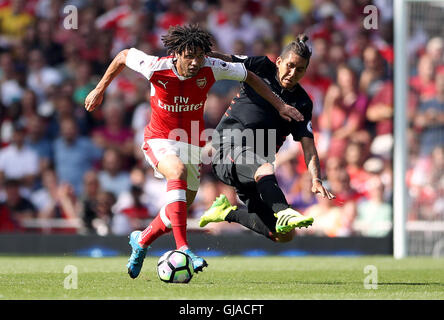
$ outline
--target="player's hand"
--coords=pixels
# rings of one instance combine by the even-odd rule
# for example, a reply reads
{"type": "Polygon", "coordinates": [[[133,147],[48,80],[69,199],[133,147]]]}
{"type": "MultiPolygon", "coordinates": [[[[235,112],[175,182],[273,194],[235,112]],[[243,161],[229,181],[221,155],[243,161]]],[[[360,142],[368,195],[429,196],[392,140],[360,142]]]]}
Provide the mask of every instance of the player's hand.
{"type": "Polygon", "coordinates": [[[103,92],[95,88],[89,93],[85,100],[85,109],[90,112],[91,112],[98,106],[102,103],[103,99],[103,92]]]}
{"type": "Polygon", "coordinates": [[[322,182],[316,179],[317,180],[313,180],[312,191],[313,193],[318,194],[318,193],[322,195],[323,198],[327,198],[330,200],[334,199],[337,197],[334,195],[323,186],[322,182]]]}
{"type": "Polygon", "coordinates": [[[303,115],[295,108],[289,105],[285,104],[284,103],[284,107],[279,111],[280,116],[287,121],[289,121],[289,122],[293,120],[298,121],[303,121],[304,119],[303,115]]]}

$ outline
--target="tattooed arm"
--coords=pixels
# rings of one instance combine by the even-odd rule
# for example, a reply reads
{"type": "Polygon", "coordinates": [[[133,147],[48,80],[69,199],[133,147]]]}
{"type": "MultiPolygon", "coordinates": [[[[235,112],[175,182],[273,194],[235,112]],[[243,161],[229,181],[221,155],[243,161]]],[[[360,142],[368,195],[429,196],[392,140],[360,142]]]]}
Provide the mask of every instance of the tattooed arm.
{"type": "Polygon", "coordinates": [[[312,178],[312,193],[320,193],[324,198],[326,197],[330,200],[335,198],[335,196],[323,186],[321,176],[320,164],[319,159],[316,148],[314,143],[314,139],[306,137],[301,138],[302,149],[303,148],[305,162],[310,173],[312,178]]]}

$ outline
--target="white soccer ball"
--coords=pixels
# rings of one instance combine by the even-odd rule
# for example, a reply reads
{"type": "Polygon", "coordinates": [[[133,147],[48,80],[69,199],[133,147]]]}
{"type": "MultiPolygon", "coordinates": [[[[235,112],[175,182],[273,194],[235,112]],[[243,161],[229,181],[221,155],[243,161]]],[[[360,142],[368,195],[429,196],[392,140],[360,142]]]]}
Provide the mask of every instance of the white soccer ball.
{"type": "Polygon", "coordinates": [[[160,279],[161,280],[168,283],[188,283],[192,279],[194,271],[193,268],[192,259],[185,253],[181,251],[177,250],[172,250],[163,254],[158,261],[157,268],[157,272],[160,279]]]}

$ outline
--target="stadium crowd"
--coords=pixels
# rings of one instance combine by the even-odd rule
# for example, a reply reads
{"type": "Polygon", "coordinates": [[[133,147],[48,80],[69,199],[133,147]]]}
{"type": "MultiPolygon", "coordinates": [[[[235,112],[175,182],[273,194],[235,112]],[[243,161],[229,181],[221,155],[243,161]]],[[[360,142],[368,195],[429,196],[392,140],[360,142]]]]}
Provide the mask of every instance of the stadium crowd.
{"type": "MultiPolygon", "coordinates": [[[[101,1],[75,0],[11,0],[0,2],[0,119],[1,123],[0,176],[0,232],[51,232],[113,234],[123,235],[146,226],[146,220],[155,216],[164,200],[165,181],[156,179],[144,159],[140,148],[150,112],[150,87],[147,81],[127,68],[109,87],[103,106],[91,114],[84,110],[84,100],[115,55],[124,48],[135,47],[151,55],[166,55],[159,37],[172,25],[198,23],[214,34],[216,51],[254,56],[265,55],[274,62],[283,47],[301,33],[308,34],[313,54],[308,70],[301,84],[312,98],[314,105],[312,122],[324,177],[336,198],[333,202],[311,194],[311,179],[306,170],[300,145],[288,138],[276,159],[276,175],[292,207],[315,218],[314,226],[299,233],[334,237],[351,235],[384,236],[391,231],[392,213],[393,86],[393,11],[391,1],[377,0],[207,0],[105,0],[101,1]],[[377,29],[365,29],[363,7],[376,4],[379,13],[377,29]],[[45,221],[63,221],[67,223],[45,225],[45,221]]],[[[408,136],[409,164],[407,180],[410,202],[409,220],[436,220],[444,217],[444,38],[432,37],[416,45],[410,52],[411,69],[408,104],[405,108],[409,123],[408,136]]],[[[241,205],[232,189],[214,178],[208,165],[204,165],[199,193],[189,212],[191,218],[198,218],[221,192],[232,202],[241,205]]],[[[239,87],[237,82],[219,81],[212,88],[205,107],[206,127],[214,129],[239,87]]],[[[207,228],[214,233],[243,230],[230,224],[216,224],[207,228]]]]}

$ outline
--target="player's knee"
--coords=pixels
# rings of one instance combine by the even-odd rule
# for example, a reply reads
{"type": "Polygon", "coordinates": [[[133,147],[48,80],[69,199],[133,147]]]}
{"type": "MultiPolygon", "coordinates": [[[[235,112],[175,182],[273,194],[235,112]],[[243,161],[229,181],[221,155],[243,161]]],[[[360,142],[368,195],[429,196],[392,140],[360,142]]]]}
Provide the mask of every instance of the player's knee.
{"type": "Polygon", "coordinates": [[[166,178],[169,179],[175,179],[186,180],[187,178],[187,169],[185,165],[180,161],[173,161],[175,162],[171,162],[167,170],[166,178]]]}
{"type": "Polygon", "coordinates": [[[188,180],[187,179],[187,170],[185,166],[185,165],[182,164],[175,168],[174,169],[172,172],[171,180],[172,179],[188,180]]]}
{"type": "Polygon", "coordinates": [[[274,168],[272,164],[268,163],[265,163],[261,165],[256,171],[254,178],[256,182],[260,180],[259,179],[267,175],[271,175],[274,174],[274,168]]]}

